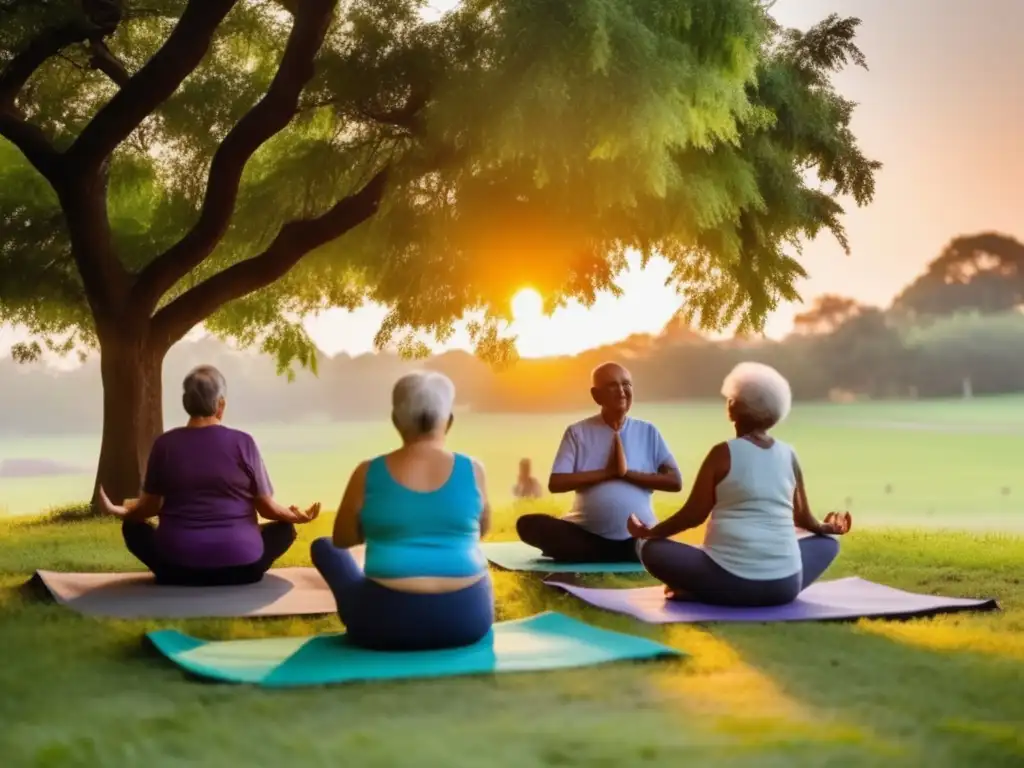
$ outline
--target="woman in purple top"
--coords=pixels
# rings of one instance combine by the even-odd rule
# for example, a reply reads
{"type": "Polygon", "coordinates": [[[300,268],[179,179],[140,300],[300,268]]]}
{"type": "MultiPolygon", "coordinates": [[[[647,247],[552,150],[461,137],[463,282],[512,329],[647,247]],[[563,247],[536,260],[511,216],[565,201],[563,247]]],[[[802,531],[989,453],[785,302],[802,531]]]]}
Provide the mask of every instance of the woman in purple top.
{"type": "Polygon", "coordinates": [[[98,494],[106,512],[123,519],[122,531],[127,549],[153,572],[158,583],[193,586],[244,584],[258,582],[273,563],[286,552],[296,538],[295,525],[312,521],[319,514],[319,502],[303,512],[295,507],[286,508],[272,499],[273,489],[256,443],[249,434],[221,425],[225,406],[226,383],[222,374],[211,366],[198,366],[183,381],[183,406],[189,417],[185,427],[170,430],[156,439],[150,453],[141,496],[135,504],[122,506],[112,504],[101,487],[98,494]],[[159,520],[156,528],[147,521],[155,516],[159,520]],[[258,516],[271,521],[261,527],[258,516]]]}

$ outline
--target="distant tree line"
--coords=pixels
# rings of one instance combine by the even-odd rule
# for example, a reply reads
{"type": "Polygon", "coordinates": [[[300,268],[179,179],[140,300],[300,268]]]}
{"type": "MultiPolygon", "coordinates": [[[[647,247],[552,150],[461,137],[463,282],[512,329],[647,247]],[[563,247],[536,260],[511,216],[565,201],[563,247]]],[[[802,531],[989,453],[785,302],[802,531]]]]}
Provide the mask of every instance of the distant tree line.
{"type": "MultiPolygon", "coordinates": [[[[165,365],[164,399],[168,425],[182,421],[178,385],[186,370],[200,362],[211,362],[223,370],[229,382],[230,416],[237,421],[292,421],[302,419],[378,419],[388,412],[391,383],[402,373],[423,366],[446,372],[458,385],[460,405],[474,410],[516,412],[588,408],[588,375],[593,366],[607,359],[623,360],[635,374],[638,400],[655,401],[716,397],[723,377],[736,362],[755,359],[778,367],[789,379],[799,399],[928,398],[1023,392],[1024,384],[1024,245],[1005,235],[983,234],[955,239],[888,308],[869,307],[843,296],[823,295],[796,318],[793,333],[781,341],[757,339],[711,340],[678,323],[671,323],[658,335],[640,335],[572,357],[522,360],[508,370],[496,371],[469,353],[451,352],[422,361],[406,361],[393,354],[319,356],[317,376],[301,370],[291,382],[275,375],[275,362],[265,357],[235,351],[211,338],[173,347],[165,365]]],[[[99,430],[102,416],[94,406],[101,391],[98,360],[91,359],[78,370],[62,373],[39,366],[0,361],[0,381],[4,395],[0,431],[24,433],[99,430]]]]}

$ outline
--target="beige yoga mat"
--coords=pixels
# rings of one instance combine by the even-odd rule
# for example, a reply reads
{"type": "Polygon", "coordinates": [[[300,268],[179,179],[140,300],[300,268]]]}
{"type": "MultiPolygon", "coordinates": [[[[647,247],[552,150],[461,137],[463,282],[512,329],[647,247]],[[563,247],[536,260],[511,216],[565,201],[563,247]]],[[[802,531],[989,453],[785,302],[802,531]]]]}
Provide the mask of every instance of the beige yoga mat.
{"type": "Polygon", "coordinates": [[[271,570],[259,583],[237,586],[199,587],[158,586],[149,573],[71,573],[40,570],[36,572],[36,577],[59,603],[84,615],[124,618],[186,618],[275,616],[325,614],[336,611],[335,600],[323,579],[314,568],[293,567],[271,570]]]}
{"type": "MultiPolygon", "coordinates": [[[[237,586],[201,587],[158,586],[150,573],[75,573],[38,570],[34,576],[60,604],[85,615],[121,618],[189,618],[283,616],[328,614],[337,611],[334,599],[321,575],[312,567],[289,567],[270,570],[259,583],[237,586]]],[[[363,561],[363,547],[352,550],[358,561],[363,561]]]]}

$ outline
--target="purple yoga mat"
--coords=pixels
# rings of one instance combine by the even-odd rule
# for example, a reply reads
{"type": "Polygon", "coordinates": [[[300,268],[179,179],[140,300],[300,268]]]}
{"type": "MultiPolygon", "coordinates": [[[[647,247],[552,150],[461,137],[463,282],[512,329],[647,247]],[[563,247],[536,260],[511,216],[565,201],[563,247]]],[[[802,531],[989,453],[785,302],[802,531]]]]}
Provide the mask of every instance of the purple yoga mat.
{"type": "Polygon", "coordinates": [[[902,618],[968,610],[993,610],[999,608],[995,600],[978,600],[925,595],[907,592],[853,577],[811,584],[794,602],[787,605],[767,608],[727,608],[692,602],[666,601],[663,586],[626,589],[609,589],[589,588],[550,581],[544,583],[564,590],[595,607],[631,616],[644,622],[655,624],[712,622],[751,622],[818,621],[879,617],[902,618]]]}

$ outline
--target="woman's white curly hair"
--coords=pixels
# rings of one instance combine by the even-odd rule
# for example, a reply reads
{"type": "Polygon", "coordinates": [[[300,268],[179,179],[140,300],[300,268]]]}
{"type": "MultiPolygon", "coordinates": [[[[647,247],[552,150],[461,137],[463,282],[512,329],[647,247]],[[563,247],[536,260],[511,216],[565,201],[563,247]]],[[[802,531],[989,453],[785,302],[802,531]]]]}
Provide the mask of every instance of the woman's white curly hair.
{"type": "Polygon", "coordinates": [[[452,414],[455,397],[455,385],[446,375],[432,371],[416,371],[400,378],[394,386],[392,396],[392,415],[395,426],[403,435],[423,435],[431,433],[447,423],[452,414]]]}
{"type": "Polygon", "coordinates": [[[790,412],[792,403],[792,395],[789,383],[776,369],[764,364],[753,362],[744,362],[737,365],[725,378],[721,392],[723,396],[735,402],[741,412],[750,419],[770,427],[782,422],[790,412]]]}

